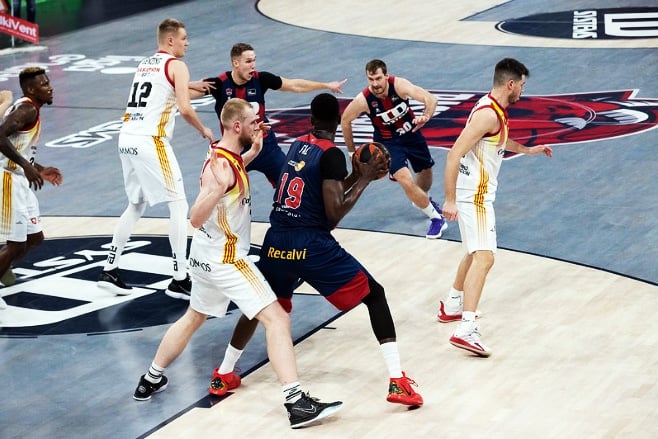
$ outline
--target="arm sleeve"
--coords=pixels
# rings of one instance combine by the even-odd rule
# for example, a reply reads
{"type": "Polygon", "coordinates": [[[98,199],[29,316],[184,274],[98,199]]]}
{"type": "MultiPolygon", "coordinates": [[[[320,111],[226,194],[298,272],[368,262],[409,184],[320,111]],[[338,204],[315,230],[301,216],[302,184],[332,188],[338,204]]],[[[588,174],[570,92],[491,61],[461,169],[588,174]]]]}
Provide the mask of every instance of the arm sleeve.
{"type": "Polygon", "coordinates": [[[320,169],[322,180],[330,179],[342,181],[347,177],[347,167],[344,154],[338,147],[332,147],[324,152],[320,161],[320,169]]]}
{"type": "Polygon", "coordinates": [[[268,89],[276,90],[280,89],[282,85],[282,81],[281,77],[273,74],[269,72],[263,71],[265,72],[259,72],[259,78],[261,85],[263,93],[268,89]]]}

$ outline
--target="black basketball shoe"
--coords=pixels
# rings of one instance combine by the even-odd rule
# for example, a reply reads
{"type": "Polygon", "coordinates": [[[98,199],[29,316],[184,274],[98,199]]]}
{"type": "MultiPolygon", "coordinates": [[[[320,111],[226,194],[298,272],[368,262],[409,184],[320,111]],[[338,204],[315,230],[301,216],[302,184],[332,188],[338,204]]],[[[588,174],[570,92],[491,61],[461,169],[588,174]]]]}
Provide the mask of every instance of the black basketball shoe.
{"type": "Polygon", "coordinates": [[[152,394],[160,392],[165,390],[168,384],[168,380],[166,376],[162,375],[159,383],[152,383],[145,379],[145,375],[142,375],[133,396],[134,400],[142,401],[149,400],[152,394]]]}
{"type": "Polygon", "coordinates": [[[120,278],[119,273],[119,268],[114,269],[109,271],[102,271],[99,277],[97,284],[100,287],[111,291],[115,294],[120,295],[128,295],[132,293],[132,288],[124,283],[120,278]]]}
{"type": "Polygon", "coordinates": [[[301,398],[294,403],[285,403],[284,405],[287,410],[290,423],[292,428],[300,428],[320,419],[324,418],[338,411],[342,406],[342,402],[338,401],[327,403],[322,403],[317,399],[303,392],[301,398]]]}
{"type": "Polygon", "coordinates": [[[192,285],[189,273],[184,280],[177,280],[173,279],[170,283],[165,292],[169,297],[185,300],[190,300],[191,292],[192,285]]]}

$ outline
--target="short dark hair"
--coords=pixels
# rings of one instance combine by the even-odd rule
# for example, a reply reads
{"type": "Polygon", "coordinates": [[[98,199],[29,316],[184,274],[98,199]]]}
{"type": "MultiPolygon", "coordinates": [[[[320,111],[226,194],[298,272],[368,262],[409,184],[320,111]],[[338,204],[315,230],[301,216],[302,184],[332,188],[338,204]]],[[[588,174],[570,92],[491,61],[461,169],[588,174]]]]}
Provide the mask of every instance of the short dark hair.
{"type": "Polygon", "coordinates": [[[503,85],[507,80],[512,79],[516,81],[521,79],[524,75],[529,78],[530,73],[526,66],[517,60],[512,58],[504,58],[496,64],[493,79],[494,85],[503,85]]]}
{"type": "Polygon", "coordinates": [[[24,90],[27,86],[29,82],[38,76],[46,73],[45,69],[41,67],[34,66],[32,67],[28,67],[22,70],[19,74],[19,81],[20,87],[24,90]]]}
{"type": "Polygon", "coordinates": [[[230,55],[231,59],[232,60],[241,56],[243,52],[248,51],[253,51],[254,49],[250,44],[246,43],[235,43],[231,49],[230,55]]]}
{"type": "Polygon", "coordinates": [[[367,63],[365,69],[367,74],[368,73],[374,73],[379,69],[381,69],[383,74],[387,74],[387,67],[384,61],[383,61],[379,59],[373,59],[367,63]]]}
{"type": "Polygon", "coordinates": [[[340,120],[340,110],[338,100],[334,95],[327,93],[321,93],[314,97],[311,103],[311,115],[314,120],[318,122],[335,122],[340,120]]]}

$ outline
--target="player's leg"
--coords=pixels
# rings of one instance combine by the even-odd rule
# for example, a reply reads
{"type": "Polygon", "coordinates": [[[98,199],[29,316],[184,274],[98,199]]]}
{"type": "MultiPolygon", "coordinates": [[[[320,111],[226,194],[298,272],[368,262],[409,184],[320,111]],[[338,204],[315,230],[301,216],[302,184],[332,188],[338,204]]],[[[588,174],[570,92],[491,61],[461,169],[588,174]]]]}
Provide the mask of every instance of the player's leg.
{"type": "Polygon", "coordinates": [[[477,309],[487,275],[494,263],[494,253],[496,249],[495,217],[492,202],[485,202],[484,206],[476,206],[472,203],[458,203],[458,217],[460,232],[464,246],[471,257],[463,259],[458,272],[458,279],[452,287],[456,289],[460,287],[459,276],[463,276],[463,308],[461,321],[450,339],[451,344],[457,347],[468,350],[484,357],[491,355],[491,350],[481,342],[479,326],[476,322],[477,309]]]}
{"type": "Polygon", "coordinates": [[[168,384],[168,379],[163,373],[166,368],[181,354],[189,342],[190,338],[206,320],[207,315],[200,313],[189,307],[184,315],[173,324],[169,328],[162,339],[151,365],[147,373],[141,376],[139,383],[134,393],[133,398],[140,401],[150,399],[152,394],[165,390],[168,384]]]}
{"type": "Polygon", "coordinates": [[[309,394],[303,390],[298,377],[296,359],[291,337],[289,316],[278,302],[273,302],[262,310],[255,317],[263,324],[265,330],[268,356],[281,385],[285,400],[284,406],[287,410],[290,423],[292,428],[298,428],[333,414],[342,407],[342,401],[323,403],[316,398],[311,398],[309,394]]]}
{"type": "Polygon", "coordinates": [[[191,281],[187,271],[187,225],[188,203],[184,198],[179,200],[169,201],[168,204],[170,214],[169,229],[169,240],[172,251],[173,267],[173,278],[165,292],[165,293],[171,297],[185,300],[189,300],[191,292],[191,281]]]}

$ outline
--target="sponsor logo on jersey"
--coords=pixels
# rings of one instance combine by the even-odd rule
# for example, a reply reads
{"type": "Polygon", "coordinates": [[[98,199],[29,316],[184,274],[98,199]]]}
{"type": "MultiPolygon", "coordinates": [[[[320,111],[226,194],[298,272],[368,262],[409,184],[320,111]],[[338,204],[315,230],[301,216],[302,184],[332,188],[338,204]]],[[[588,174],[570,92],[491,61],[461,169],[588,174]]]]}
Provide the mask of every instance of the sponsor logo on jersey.
{"type": "Polygon", "coordinates": [[[589,9],[584,9],[550,13],[537,14],[520,18],[516,18],[500,22],[495,26],[498,30],[509,33],[521,35],[580,40],[623,39],[658,38],[658,8],[639,7],[633,8],[589,9]]]}

